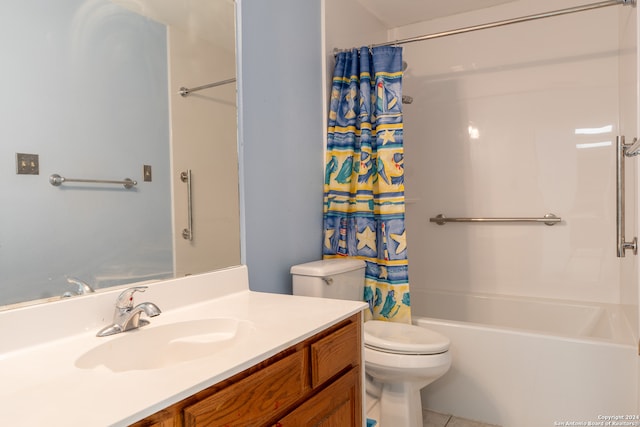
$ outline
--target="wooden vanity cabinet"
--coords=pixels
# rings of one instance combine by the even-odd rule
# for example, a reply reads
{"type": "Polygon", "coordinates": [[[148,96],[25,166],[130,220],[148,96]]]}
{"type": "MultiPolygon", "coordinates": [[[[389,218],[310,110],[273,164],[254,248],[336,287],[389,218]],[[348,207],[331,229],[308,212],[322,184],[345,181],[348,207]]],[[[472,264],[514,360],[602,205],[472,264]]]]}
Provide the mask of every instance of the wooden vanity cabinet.
{"type": "Polygon", "coordinates": [[[209,426],[232,427],[266,426],[283,427],[317,426],[330,427],[362,427],[361,352],[361,314],[357,314],[220,383],[210,387],[136,423],[133,427],[198,427],[209,426]]]}

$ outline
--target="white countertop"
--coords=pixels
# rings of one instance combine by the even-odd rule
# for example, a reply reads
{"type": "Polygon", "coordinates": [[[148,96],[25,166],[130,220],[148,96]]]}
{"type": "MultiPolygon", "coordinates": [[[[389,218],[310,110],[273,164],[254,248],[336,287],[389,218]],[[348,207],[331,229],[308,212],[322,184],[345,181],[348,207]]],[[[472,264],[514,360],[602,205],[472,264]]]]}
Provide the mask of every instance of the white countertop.
{"type": "Polygon", "coordinates": [[[61,302],[47,304],[39,310],[37,306],[0,313],[0,326],[4,341],[0,346],[0,426],[124,426],[139,420],[235,374],[269,357],[362,310],[365,306],[363,302],[335,300],[253,292],[248,289],[246,267],[240,266],[215,272],[150,285],[146,293],[136,293],[136,303],[147,301],[156,303],[163,311],[160,316],[152,318],[146,329],[182,321],[206,318],[235,318],[252,322],[249,336],[202,358],[162,368],[114,372],[102,365],[91,369],[76,367],[76,360],[90,349],[123,335],[99,338],[94,335],[100,328],[110,323],[114,302],[121,289],[61,302]],[[85,312],[92,309],[101,314],[97,318],[85,312]],[[31,333],[31,341],[22,335],[31,333]]]}

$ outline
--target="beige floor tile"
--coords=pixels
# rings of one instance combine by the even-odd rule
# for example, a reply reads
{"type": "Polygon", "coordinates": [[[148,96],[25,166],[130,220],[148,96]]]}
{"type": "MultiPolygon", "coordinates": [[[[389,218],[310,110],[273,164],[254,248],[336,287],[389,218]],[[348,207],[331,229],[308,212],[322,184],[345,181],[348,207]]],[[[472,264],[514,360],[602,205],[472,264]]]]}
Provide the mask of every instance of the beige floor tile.
{"type": "Polygon", "coordinates": [[[498,426],[492,425],[475,421],[454,417],[452,417],[446,425],[446,427],[500,427],[498,426]]]}
{"type": "Polygon", "coordinates": [[[445,427],[452,416],[426,410],[423,414],[423,427],[445,427]]]}

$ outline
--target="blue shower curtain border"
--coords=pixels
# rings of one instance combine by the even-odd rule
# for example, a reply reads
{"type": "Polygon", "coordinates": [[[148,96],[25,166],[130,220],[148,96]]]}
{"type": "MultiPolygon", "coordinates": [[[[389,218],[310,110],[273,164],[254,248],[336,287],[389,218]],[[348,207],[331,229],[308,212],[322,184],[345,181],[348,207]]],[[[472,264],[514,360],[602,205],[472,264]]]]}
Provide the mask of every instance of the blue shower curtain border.
{"type": "MultiPolygon", "coordinates": [[[[348,84],[356,82],[356,83],[360,84],[363,80],[371,82],[374,81],[371,77],[370,73],[362,73],[360,76],[356,75],[345,76],[333,77],[332,82],[340,82],[348,85],[348,84]]],[[[378,76],[384,76],[388,80],[394,80],[401,79],[404,74],[401,72],[395,72],[393,73],[378,73],[378,76]]]]}
{"type": "MultiPolygon", "coordinates": [[[[406,269],[408,266],[401,261],[403,260],[386,260],[378,258],[373,258],[365,256],[357,255],[351,255],[347,257],[341,255],[333,254],[325,254],[324,257],[326,259],[343,259],[347,258],[352,259],[357,259],[372,263],[379,265],[383,265],[389,269],[406,269]]],[[[386,278],[379,279],[391,283],[396,281],[386,278]]],[[[405,283],[404,281],[399,283],[405,283]]],[[[375,279],[378,280],[378,278],[375,279]]]]}
{"type": "Polygon", "coordinates": [[[394,197],[404,197],[404,191],[396,192],[387,192],[379,194],[374,194],[373,190],[358,190],[355,192],[350,192],[333,190],[329,192],[325,191],[323,193],[326,198],[330,194],[345,197],[355,197],[359,195],[362,196],[372,196],[376,199],[382,197],[386,198],[389,197],[393,198],[394,197]]]}
{"type": "Polygon", "coordinates": [[[383,283],[390,286],[405,285],[407,284],[407,280],[391,281],[385,279],[381,279],[375,276],[371,275],[364,276],[368,279],[375,280],[376,282],[383,283]]]}
{"type": "MultiPolygon", "coordinates": [[[[348,145],[349,141],[336,141],[335,138],[332,142],[332,148],[334,148],[334,151],[341,152],[348,152],[352,150],[348,148],[347,143],[348,145]]],[[[396,149],[403,148],[403,144],[395,142],[388,142],[383,145],[388,148],[392,148],[396,149]]],[[[349,136],[355,132],[352,131],[348,131],[344,132],[334,132],[332,135],[349,136]]],[[[373,144],[365,142],[361,145],[364,147],[371,147],[373,144]]],[[[372,132],[371,135],[372,137],[377,138],[379,132],[372,132]]],[[[360,136],[362,132],[357,132],[355,136],[360,136]]],[[[400,135],[402,133],[397,131],[396,135],[400,135]]]]}
{"type": "Polygon", "coordinates": [[[405,219],[405,213],[399,214],[370,214],[350,212],[342,212],[338,214],[332,212],[325,215],[328,218],[341,218],[348,214],[353,217],[362,218],[370,218],[379,217],[384,220],[394,220],[405,219]]]}
{"type": "MultiPolygon", "coordinates": [[[[339,215],[327,215],[327,218],[337,218],[347,216],[359,217],[364,218],[380,217],[386,219],[400,219],[404,218],[404,215],[387,213],[379,213],[363,214],[359,213],[357,214],[350,210],[346,211],[336,211],[340,213],[339,215]]],[[[344,201],[335,201],[333,200],[329,203],[325,203],[328,205],[343,205],[354,206],[364,204],[371,204],[367,201],[354,202],[344,201]]],[[[405,202],[399,202],[388,202],[380,203],[374,202],[373,205],[378,207],[387,206],[402,206],[406,204],[405,202]]]]}
{"type": "Polygon", "coordinates": [[[356,50],[357,55],[360,56],[362,51],[363,50],[367,49],[369,54],[372,54],[374,49],[378,50],[398,48],[401,47],[393,43],[388,45],[382,45],[378,46],[374,45],[363,46],[347,48],[342,49],[334,48],[334,58],[341,54],[350,53],[356,50]]]}

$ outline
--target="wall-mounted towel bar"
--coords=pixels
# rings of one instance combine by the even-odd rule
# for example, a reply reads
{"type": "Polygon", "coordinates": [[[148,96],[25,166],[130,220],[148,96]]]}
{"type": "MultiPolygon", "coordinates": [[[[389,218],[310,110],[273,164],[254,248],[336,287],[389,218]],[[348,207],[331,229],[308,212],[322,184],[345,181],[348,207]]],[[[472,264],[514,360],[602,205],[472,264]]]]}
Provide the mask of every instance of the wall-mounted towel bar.
{"type": "Polygon", "coordinates": [[[63,183],[68,182],[91,183],[117,184],[122,185],[127,189],[129,189],[137,185],[137,181],[126,178],[123,180],[102,180],[86,179],[66,178],[61,176],[57,174],[52,174],[49,178],[49,182],[54,186],[59,186],[63,183]]]}
{"type": "Polygon", "coordinates": [[[430,218],[430,222],[434,222],[439,225],[443,225],[449,222],[531,222],[542,223],[551,226],[557,223],[561,222],[561,218],[551,213],[550,213],[540,217],[517,217],[495,218],[477,218],[455,217],[445,217],[444,215],[440,214],[435,217],[430,218]]]}
{"type": "Polygon", "coordinates": [[[236,78],[231,78],[229,79],[220,81],[200,86],[192,88],[181,87],[179,91],[180,95],[184,97],[188,96],[190,93],[209,88],[223,85],[231,83],[236,82],[236,78]]]}

